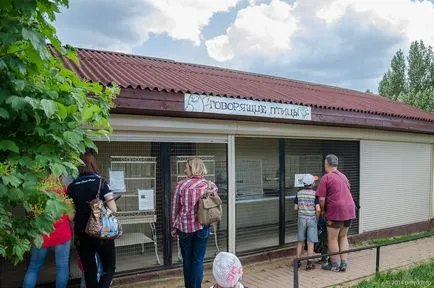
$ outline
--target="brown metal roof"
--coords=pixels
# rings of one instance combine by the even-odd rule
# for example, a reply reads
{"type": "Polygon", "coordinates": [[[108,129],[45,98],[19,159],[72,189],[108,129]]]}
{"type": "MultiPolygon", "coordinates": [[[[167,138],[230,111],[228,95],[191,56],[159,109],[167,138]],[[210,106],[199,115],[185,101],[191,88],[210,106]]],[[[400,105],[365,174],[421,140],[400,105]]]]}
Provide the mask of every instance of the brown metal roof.
{"type": "Polygon", "coordinates": [[[196,93],[221,96],[304,105],[320,108],[340,110],[431,122],[434,122],[434,114],[417,109],[379,96],[346,89],[263,75],[194,64],[183,63],[169,60],[111,52],[77,48],[80,61],[79,66],[65,60],[65,66],[78,73],[81,77],[107,85],[114,82],[124,88],[145,89],[178,93],[196,93]]]}

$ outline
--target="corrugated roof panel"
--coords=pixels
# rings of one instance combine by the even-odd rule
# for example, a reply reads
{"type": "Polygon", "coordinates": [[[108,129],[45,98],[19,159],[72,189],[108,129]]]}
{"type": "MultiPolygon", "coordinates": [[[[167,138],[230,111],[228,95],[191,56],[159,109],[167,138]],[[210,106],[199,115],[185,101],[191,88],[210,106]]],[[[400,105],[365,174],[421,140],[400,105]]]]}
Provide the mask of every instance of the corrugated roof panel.
{"type": "Polygon", "coordinates": [[[200,65],[176,62],[171,60],[159,59],[113,52],[91,50],[87,49],[77,49],[80,62],[80,67],[65,60],[67,67],[78,73],[80,77],[106,84],[115,82],[123,88],[131,87],[145,89],[152,89],[180,92],[202,93],[222,96],[289,103],[294,103],[318,107],[359,112],[434,122],[434,114],[422,111],[404,104],[395,102],[379,96],[341,88],[298,81],[275,77],[200,65]]]}

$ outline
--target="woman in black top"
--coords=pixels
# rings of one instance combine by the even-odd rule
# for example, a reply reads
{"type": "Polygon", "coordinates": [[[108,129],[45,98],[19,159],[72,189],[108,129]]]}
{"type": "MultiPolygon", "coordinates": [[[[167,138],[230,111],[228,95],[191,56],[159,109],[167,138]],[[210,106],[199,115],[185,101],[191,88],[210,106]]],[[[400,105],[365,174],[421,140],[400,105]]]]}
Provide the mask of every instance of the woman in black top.
{"type": "Polygon", "coordinates": [[[93,200],[97,196],[100,180],[102,181],[100,194],[101,200],[107,201],[108,208],[113,212],[117,211],[116,205],[113,196],[106,181],[97,174],[97,168],[94,156],[90,153],[86,153],[82,158],[85,166],[79,167],[79,176],[68,186],[68,195],[73,200],[75,208],[74,225],[74,243],[82,262],[84,270],[84,275],[87,288],[109,288],[112,281],[115,270],[116,258],[114,240],[109,240],[92,238],[84,232],[91,213],[89,202],[93,200]],[[97,276],[97,269],[95,259],[95,253],[98,253],[103,267],[103,272],[98,283],[97,276]]]}

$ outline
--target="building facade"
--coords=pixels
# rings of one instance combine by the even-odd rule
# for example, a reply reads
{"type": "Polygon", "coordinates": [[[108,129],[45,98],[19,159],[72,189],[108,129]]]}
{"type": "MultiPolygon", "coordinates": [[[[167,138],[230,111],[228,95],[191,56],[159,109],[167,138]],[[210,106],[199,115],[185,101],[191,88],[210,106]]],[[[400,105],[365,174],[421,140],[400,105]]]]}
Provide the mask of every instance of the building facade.
{"type": "MultiPolygon", "coordinates": [[[[117,271],[119,275],[169,268],[180,264],[178,245],[170,236],[170,208],[175,185],[183,176],[185,162],[192,157],[201,157],[209,169],[207,177],[216,183],[223,201],[224,215],[209,241],[207,259],[212,259],[218,250],[244,254],[292,245],[296,240],[296,215],[293,209],[293,200],[298,187],[297,181],[303,173],[309,173],[320,176],[324,174],[323,166],[325,155],[332,153],[339,157],[341,171],[347,175],[351,183],[353,196],[360,204],[361,208],[350,230],[351,234],[362,234],[389,228],[430,222],[434,217],[434,115],[378,96],[337,88],[266,76],[125,54],[79,49],[80,66],[65,61],[66,66],[85,78],[108,85],[114,81],[120,85],[121,91],[111,115],[111,124],[114,131],[109,141],[95,138],[99,149],[97,159],[100,172],[110,183],[113,190],[123,196],[118,202],[120,218],[124,228],[124,236],[117,240],[117,271]]],[[[6,287],[18,287],[7,277],[9,265],[2,265],[1,278],[6,287]]],[[[77,279],[80,275],[73,253],[71,260],[71,277],[77,279]]],[[[52,282],[54,270],[45,269],[40,282],[52,282]]]]}

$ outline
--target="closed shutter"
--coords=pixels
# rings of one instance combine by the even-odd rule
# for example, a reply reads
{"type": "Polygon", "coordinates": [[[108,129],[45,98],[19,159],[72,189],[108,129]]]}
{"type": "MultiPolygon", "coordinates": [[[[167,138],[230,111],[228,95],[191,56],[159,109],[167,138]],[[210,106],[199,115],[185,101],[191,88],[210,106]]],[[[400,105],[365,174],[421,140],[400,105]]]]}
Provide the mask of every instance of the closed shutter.
{"type": "Polygon", "coordinates": [[[432,180],[432,145],[424,144],[400,143],[396,142],[362,141],[361,148],[361,232],[371,231],[425,221],[430,218],[430,199],[432,180]]]}
{"type": "MultiPolygon", "coordinates": [[[[359,180],[360,172],[360,142],[356,141],[325,141],[325,150],[326,154],[335,154],[339,159],[339,170],[346,175],[351,185],[351,192],[354,199],[359,203],[359,198],[360,184],[359,180]]],[[[352,234],[357,234],[359,230],[359,213],[357,213],[357,219],[353,221],[349,233],[352,234]]]]}

